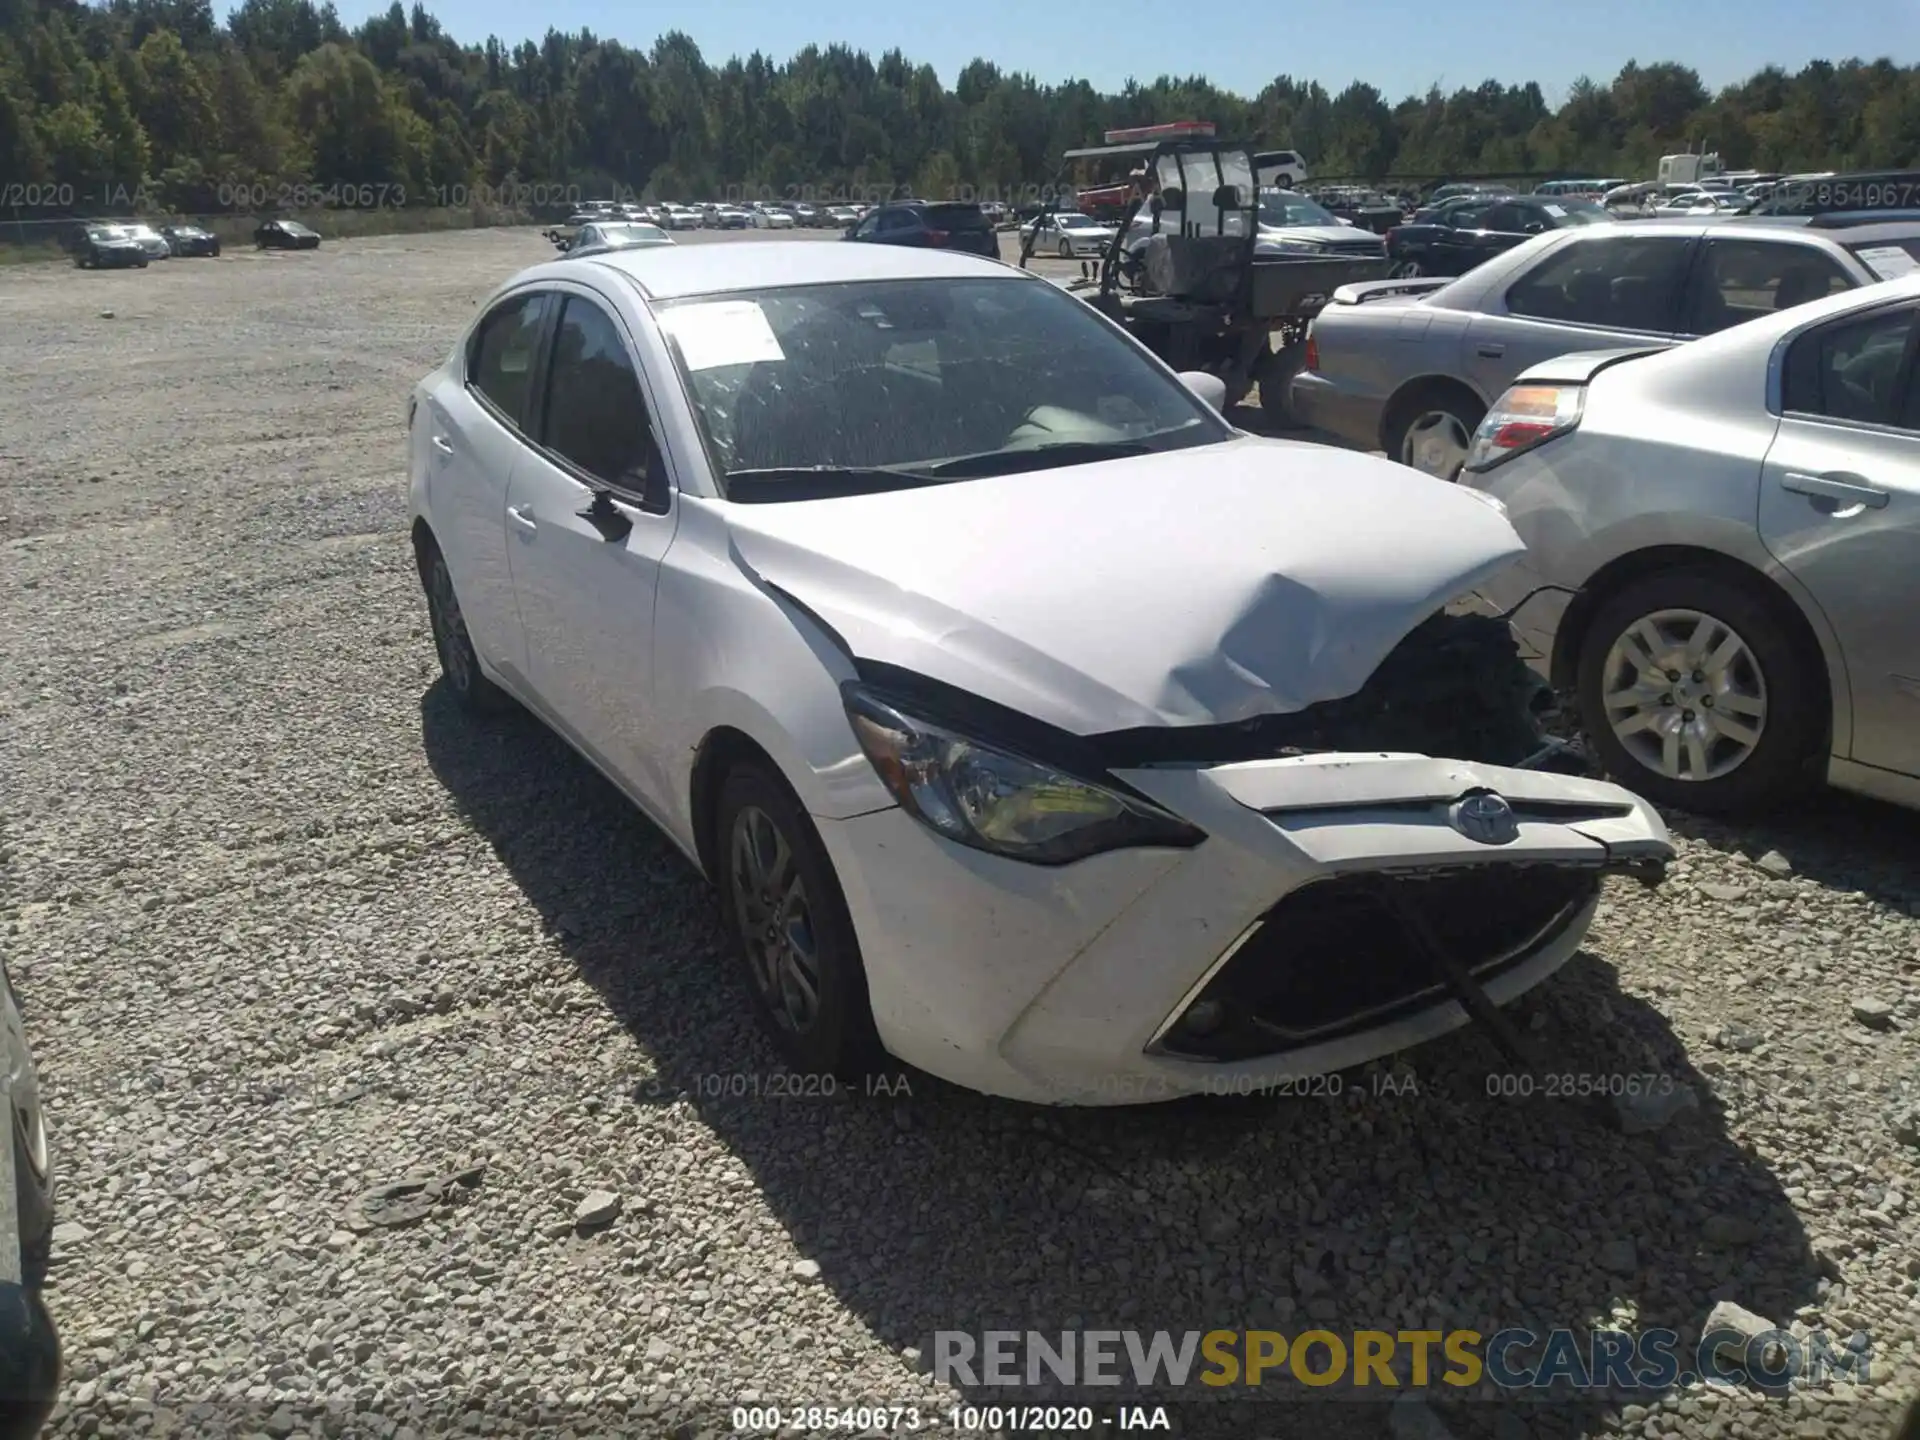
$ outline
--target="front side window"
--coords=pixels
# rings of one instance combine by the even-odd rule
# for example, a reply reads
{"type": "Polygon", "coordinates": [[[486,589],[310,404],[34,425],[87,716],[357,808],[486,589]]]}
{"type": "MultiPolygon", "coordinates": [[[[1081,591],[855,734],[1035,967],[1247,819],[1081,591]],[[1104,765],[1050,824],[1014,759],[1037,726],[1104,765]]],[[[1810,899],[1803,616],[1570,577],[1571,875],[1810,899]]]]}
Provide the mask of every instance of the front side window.
{"type": "Polygon", "coordinates": [[[1693,280],[1686,331],[1696,335],[1708,335],[1746,321],[1851,289],[1855,284],[1835,259],[1817,247],[1792,242],[1711,238],[1706,241],[1693,280]]]}
{"type": "Polygon", "coordinates": [[[1689,242],[1685,237],[1624,236],[1564,245],[1507,290],[1506,305],[1510,314],[1571,325],[1669,334],[1674,328],[1689,242]]]}
{"type": "Polygon", "coordinates": [[[643,393],[619,328],[602,307],[580,296],[566,296],[556,329],[549,367],[541,443],[593,479],[638,495],[651,495],[650,428],[643,393]]]}
{"type": "Polygon", "coordinates": [[[1909,351],[1915,323],[1916,307],[1902,306],[1819,328],[1795,340],[1789,351],[1783,377],[1783,407],[1787,411],[1871,424],[1894,424],[1900,422],[1900,388],[1910,362],[1909,351]]]}
{"type": "Polygon", "coordinates": [[[517,426],[524,421],[537,345],[545,303],[544,294],[525,294],[505,300],[485,317],[475,331],[468,350],[467,377],[469,385],[495,407],[508,422],[517,426]]]}
{"type": "Polygon", "coordinates": [[[947,478],[958,479],[1207,443],[1233,434],[1223,421],[1076,298],[1043,281],[972,277],[828,284],[701,297],[659,305],[658,314],[685,378],[712,462],[730,499],[773,500],[821,492],[822,472],[862,472],[861,483],[889,488],[947,478]]]}

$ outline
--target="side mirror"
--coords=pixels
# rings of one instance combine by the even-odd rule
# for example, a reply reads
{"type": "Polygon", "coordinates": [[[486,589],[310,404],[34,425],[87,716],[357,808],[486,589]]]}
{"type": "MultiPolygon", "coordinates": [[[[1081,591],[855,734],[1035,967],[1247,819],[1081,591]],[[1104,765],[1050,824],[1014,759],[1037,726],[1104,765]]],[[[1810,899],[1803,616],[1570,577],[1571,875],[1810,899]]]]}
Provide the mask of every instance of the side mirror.
{"type": "Polygon", "coordinates": [[[1224,380],[1215,374],[1203,371],[1187,371],[1179,373],[1178,378],[1189,391],[1216,411],[1225,411],[1227,388],[1224,380]]]}

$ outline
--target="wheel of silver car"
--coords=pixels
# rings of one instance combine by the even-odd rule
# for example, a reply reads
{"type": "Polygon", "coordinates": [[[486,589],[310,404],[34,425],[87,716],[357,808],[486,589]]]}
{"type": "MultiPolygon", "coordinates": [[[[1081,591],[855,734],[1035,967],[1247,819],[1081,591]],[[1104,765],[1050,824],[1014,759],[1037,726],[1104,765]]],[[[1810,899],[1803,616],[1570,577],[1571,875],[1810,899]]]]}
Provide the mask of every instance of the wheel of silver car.
{"type": "Polygon", "coordinates": [[[1073,254],[1071,243],[1068,239],[1062,238],[1059,243],[1058,248],[1058,254],[1061,259],[1071,259],[1073,254]]]}
{"type": "Polygon", "coordinates": [[[1769,702],[1765,678],[1749,645],[1737,631],[1716,617],[1691,608],[1663,609],[1642,617],[1612,642],[1605,660],[1602,699],[1612,736],[1641,764],[1670,780],[1707,781],[1730,774],[1749,758],[1764,737],[1769,702]]]}
{"type": "Polygon", "coordinates": [[[1445,404],[1419,407],[1405,426],[1392,453],[1403,464],[1445,480],[1455,480],[1467,455],[1472,433],[1478,422],[1469,420],[1445,404]]]}
{"type": "Polygon", "coordinates": [[[423,556],[421,567],[435,646],[448,687],[464,707],[475,712],[493,712],[503,707],[506,695],[484,675],[470,638],[446,560],[436,545],[423,556]]]}
{"type": "Polygon", "coordinates": [[[723,891],[723,920],[743,961],[756,1013],[790,1062],[803,1071],[851,1079],[870,1072],[881,1054],[870,1011],[862,961],[842,892],[814,825],[788,786],[760,764],[737,765],[722,785],[713,829],[716,877],[723,891]]]}
{"type": "Polygon", "coordinates": [[[1396,264],[1390,271],[1390,278],[1397,279],[1418,278],[1421,274],[1421,268],[1417,261],[1407,260],[1396,264]]]}
{"type": "Polygon", "coordinates": [[[1588,624],[1580,657],[1579,682],[1582,723],[1603,761],[1625,784],[1659,802],[1708,813],[1734,813],[1773,806],[1802,785],[1822,727],[1817,698],[1825,688],[1777,600],[1752,583],[1714,572],[1686,571],[1646,577],[1623,588],[1601,604],[1588,624]]]}

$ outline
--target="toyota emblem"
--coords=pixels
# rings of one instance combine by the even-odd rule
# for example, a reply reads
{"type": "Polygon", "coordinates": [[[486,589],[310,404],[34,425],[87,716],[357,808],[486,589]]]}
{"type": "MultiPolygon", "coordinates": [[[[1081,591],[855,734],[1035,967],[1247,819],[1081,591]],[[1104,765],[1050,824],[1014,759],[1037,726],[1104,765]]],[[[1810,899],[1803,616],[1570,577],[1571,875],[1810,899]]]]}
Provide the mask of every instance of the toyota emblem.
{"type": "Polygon", "coordinates": [[[1519,837],[1519,822],[1511,806],[1502,796],[1487,791],[1466,795],[1454,804],[1449,817],[1451,825],[1466,838],[1482,844],[1499,845],[1510,843],[1519,837]]]}

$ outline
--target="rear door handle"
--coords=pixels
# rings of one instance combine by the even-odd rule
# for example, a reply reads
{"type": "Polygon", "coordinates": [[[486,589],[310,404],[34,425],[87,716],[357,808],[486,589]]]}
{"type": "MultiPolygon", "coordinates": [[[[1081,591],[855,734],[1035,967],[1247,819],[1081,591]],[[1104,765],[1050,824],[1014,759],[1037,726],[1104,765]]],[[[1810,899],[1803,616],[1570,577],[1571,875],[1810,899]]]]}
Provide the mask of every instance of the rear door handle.
{"type": "Polygon", "coordinates": [[[431,437],[434,448],[444,455],[451,456],[455,453],[453,444],[444,437],[437,434],[431,437]]]}
{"type": "Polygon", "coordinates": [[[528,507],[518,506],[508,506],[506,513],[510,521],[523,530],[530,533],[538,530],[538,523],[528,507]]]}
{"type": "Polygon", "coordinates": [[[1849,505],[1857,505],[1869,508],[1884,508],[1890,500],[1890,493],[1867,484],[1823,476],[1787,471],[1781,482],[1784,489],[1811,497],[1830,499],[1849,505]]]}
{"type": "Polygon", "coordinates": [[[1476,346],[1476,354],[1482,358],[1494,359],[1501,358],[1504,354],[1504,344],[1483,343],[1476,346]]]}

